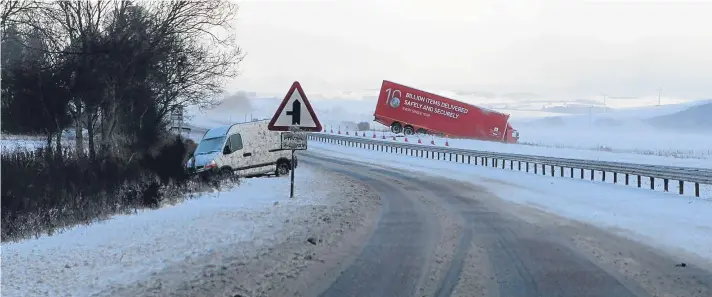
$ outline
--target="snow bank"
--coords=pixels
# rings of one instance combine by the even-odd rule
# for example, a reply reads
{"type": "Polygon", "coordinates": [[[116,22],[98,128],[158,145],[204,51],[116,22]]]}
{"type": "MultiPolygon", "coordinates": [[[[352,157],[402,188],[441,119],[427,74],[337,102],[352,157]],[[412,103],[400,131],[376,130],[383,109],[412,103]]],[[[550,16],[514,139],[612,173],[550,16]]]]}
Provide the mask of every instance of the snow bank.
{"type": "MultiPolygon", "coordinates": [[[[596,182],[566,178],[555,178],[528,173],[440,161],[334,145],[312,141],[310,145],[310,151],[336,157],[377,165],[387,164],[391,167],[422,172],[426,174],[440,175],[473,183],[485,187],[501,198],[522,204],[526,204],[566,217],[603,227],[610,228],[626,236],[672,251],[682,251],[693,253],[712,261],[712,212],[712,199],[706,199],[678,196],[673,189],[670,194],[643,189],[602,183],[599,176],[596,182]]],[[[708,196],[712,190],[708,187],[703,189],[708,196]]]]}
{"type": "Polygon", "coordinates": [[[285,228],[284,221],[299,205],[316,205],[324,203],[323,187],[308,187],[314,178],[312,172],[308,167],[300,167],[296,176],[296,199],[289,199],[289,180],[285,178],[245,179],[239,187],[227,192],[210,193],[178,205],[132,215],[120,215],[106,221],[88,226],[79,226],[60,234],[21,242],[2,245],[2,286],[3,296],[88,296],[114,285],[118,287],[149,278],[154,273],[177,262],[206,255],[230,246],[233,250],[242,246],[246,250],[255,250],[271,241],[275,233],[285,228]]]}

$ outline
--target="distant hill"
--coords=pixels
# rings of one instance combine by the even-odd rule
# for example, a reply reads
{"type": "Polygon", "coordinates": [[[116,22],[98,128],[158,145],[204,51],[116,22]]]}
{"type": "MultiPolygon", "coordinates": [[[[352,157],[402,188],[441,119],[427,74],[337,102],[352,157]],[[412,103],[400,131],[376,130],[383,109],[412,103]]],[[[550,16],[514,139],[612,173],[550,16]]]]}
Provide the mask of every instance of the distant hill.
{"type": "Polygon", "coordinates": [[[654,127],[662,129],[679,130],[702,132],[708,133],[712,132],[712,103],[707,103],[688,108],[682,111],[666,115],[658,116],[647,119],[646,122],[654,127]]]}
{"type": "Polygon", "coordinates": [[[599,106],[594,106],[578,104],[568,104],[563,106],[556,106],[546,107],[542,108],[542,111],[558,113],[571,114],[581,114],[596,113],[609,112],[614,110],[611,108],[599,106]]]}

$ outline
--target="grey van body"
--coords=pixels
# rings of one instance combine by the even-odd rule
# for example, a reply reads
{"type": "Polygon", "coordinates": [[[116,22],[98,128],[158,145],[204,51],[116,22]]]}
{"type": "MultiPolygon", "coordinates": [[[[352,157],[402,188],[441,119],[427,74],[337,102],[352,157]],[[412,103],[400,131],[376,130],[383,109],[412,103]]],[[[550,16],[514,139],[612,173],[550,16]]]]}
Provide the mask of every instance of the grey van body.
{"type": "Polygon", "coordinates": [[[280,175],[288,173],[291,167],[291,150],[281,150],[281,132],[268,131],[268,121],[253,121],[212,128],[207,131],[200,141],[194,153],[193,157],[189,159],[186,166],[189,170],[199,174],[222,173],[233,172],[240,176],[254,176],[268,174],[275,174],[280,175]]]}

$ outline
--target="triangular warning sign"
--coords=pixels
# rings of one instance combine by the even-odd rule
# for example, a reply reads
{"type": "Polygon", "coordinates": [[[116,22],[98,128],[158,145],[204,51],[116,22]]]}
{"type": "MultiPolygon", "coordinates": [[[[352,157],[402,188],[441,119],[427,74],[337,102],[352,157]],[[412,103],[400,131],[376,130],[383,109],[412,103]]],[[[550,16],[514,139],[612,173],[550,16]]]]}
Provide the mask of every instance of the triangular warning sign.
{"type": "Polygon", "coordinates": [[[320,132],[322,127],[303,90],[298,81],[295,81],[287,93],[285,97],[277,109],[267,128],[272,131],[288,131],[293,127],[299,128],[304,131],[320,132]]]}

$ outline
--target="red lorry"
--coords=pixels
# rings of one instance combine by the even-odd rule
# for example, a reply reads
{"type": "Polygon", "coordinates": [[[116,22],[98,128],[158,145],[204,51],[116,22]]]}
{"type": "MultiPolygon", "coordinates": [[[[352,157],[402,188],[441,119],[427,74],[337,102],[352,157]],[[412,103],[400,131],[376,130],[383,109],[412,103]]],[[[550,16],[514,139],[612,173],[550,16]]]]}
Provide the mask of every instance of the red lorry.
{"type": "Polygon", "coordinates": [[[404,133],[405,135],[420,134],[437,134],[457,138],[465,138],[512,143],[516,143],[519,137],[518,132],[512,128],[509,122],[509,115],[488,109],[475,106],[392,82],[384,80],[380,92],[377,105],[374,113],[375,121],[387,126],[396,134],[404,133]]]}

